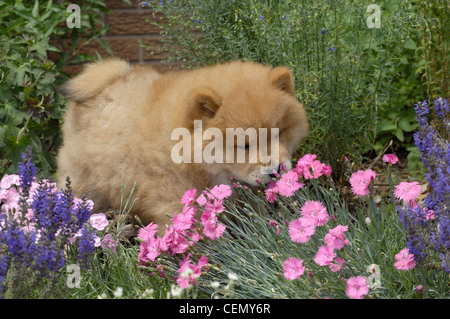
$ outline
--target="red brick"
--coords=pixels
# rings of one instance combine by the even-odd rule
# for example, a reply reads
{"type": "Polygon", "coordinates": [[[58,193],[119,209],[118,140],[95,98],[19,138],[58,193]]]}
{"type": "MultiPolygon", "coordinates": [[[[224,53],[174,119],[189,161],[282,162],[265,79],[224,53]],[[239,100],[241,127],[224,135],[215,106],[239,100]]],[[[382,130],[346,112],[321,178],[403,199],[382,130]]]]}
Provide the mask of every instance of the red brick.
{"type": "Polygon", "coordinates": [[[169,54],[167,51],[162,48],[163,44],[159,38],[155,38],[143,37],[142,40],[142,56],[143,60],[162,60],[167,58],[169,54]]]}
{"type": "Polygon", "coordinates": [[[75,76],[76,75],[82,71],[84,66],[80,64],[75,64],[77,65],[68,65],[63,67],[63,71],[67,73],[67,74],[71,76],[75,76]]]}
{"type": "MultiPolygon", "coordinates": [[[[137,61],[139,58],[139,45],[137,39],[135,38],[113,39],[103,38],[103,41],[108,44],[114,56],[122,58],[129,61],[137,61]]],[[[110,56],[104,48],[96,41],[92,42],[83,48],[82,52],[90,54],[94,56],[96,55],[96,51],[103,57],[108,57],[110,56]]]]}
{"type": "Polygon", "coordinates": [[[159,30],[156,26],[145,20],[155,21],[153,20],[162,18],[162,21],[167,21],[161,13],[154,13],[149,10],[137,10],[135,11],[115,11],[115,13],[106,16],[106,23],[110,25],[107,35],[134,35],[155,34],[159,34],[159,30]]]}
{"type": "Polygon", "coordinates": [[[138,8],[141,1],[137,0],[130,0],[131,4],[126,3],[124,0],[105,0],[105,4],[107,8],[112,9],[129,9],[138,8]]]}

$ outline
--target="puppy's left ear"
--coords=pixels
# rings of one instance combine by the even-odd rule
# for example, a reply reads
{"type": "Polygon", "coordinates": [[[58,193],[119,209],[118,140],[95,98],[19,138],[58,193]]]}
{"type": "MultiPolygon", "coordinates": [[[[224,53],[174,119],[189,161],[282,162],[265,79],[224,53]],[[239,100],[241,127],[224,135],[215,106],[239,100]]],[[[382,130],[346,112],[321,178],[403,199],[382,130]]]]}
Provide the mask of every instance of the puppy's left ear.
{"type": "Polygon", "coordinates": [[[290,94],[293,95],[295,94],[294,89],[294,80],[293,76],[291,72],[288,68],[280,66],[280,67],[273,68],[273,69],[269,71],[269,79],[272,84],[277,88],[290,94]]]}

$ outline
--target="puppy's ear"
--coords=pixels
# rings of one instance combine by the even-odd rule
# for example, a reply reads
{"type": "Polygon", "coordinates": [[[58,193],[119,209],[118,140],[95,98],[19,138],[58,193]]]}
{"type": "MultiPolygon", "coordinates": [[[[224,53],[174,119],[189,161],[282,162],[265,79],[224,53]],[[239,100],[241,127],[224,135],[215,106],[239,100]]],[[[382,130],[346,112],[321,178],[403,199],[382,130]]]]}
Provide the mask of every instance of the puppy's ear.
{"type": "Polygon", "coordinates": [[[220,107],[222,103],[222,99],[220,97],[211,87],[203,86],[195,89],[191,94],[190,104],[190,109],[188,113],[189,119],[192,120],[207,118],[213,118],[220,107]]]}
{"type": "Polygon", "coordinates": [[[295,94],[294,89],[294,80],[293,76],[291,72],[288,68],[284,67],[280,66],[282,67],[277,67],[269,71],[269,79],[272,84],[277,88],[290,94],[293,95],[295,94]]]}

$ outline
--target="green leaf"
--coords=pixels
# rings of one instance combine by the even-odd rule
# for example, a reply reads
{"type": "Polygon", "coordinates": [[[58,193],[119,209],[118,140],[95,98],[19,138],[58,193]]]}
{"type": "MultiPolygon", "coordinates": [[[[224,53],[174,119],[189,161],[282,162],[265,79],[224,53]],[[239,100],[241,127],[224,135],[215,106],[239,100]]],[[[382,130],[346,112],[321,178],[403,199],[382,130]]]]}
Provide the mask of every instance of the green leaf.
{"type": "Polygon", "coordinates": [[[411,39],[407,39],[404,44],[404,48],[415,50],[417,47],[416,43],[411,39]]]}
{"type": "Polygon", "coordinates": [[[114,56],[114,53],[113,52],[107,43],[102,40],[103,39],[98,38],[97,41],[107,52],[110,56],[114,56]]]}
{"type": "Polygon", "coordinates": [[[32,17],[37,18],[38,14],[39,6],[39,2],[40,1],[36,0],[32,11],[32,17]]]}
{"type": "Polygon", "coordinates": [[[395,124],[389,121],[383,121],[380,126],[380,130],[383,131],[390,131],[395,129],[398,127],[395,124]]]}
{"type": "Polygon", "coordinates": [[[406,132],[410,132],[414,130],[415,130],[415,126],[411,125],[410,122],[406,119],[404,118],[400,120],[398,124],[399,128],[406,132]]]}
{"type": "Polygon", "coordinates": [[[0,142],[1,144],[4,140],[5,136],[5,130],[2,125],[1,127],[0,125],[0,142]]]}
{"type": "Polygon", "coordinates": [[[24,85],[24,78],[26,70],[24,67],[21,67],[17,69],[17,72],[15,78],[15,84],[22,86],[24,85]]]}
{"type": "Polygon", "coordinates": [[[403,130],[399,128],[395,131],[395,136],[402,142],[404,141],[404,137],[403,130]]]}

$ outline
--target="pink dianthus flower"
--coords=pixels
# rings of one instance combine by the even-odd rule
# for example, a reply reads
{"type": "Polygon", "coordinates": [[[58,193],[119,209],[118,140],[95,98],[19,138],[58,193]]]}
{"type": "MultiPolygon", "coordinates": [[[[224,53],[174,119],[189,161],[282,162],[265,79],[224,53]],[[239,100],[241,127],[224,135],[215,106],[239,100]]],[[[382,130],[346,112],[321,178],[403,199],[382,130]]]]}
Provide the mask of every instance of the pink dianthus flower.
{"type": "Polygon", "coordinates": [[[323,169],[325,168],[325,164],[321,163],[319,160],[315,160],[307,166],[304,167],[304,173],[303,175],[305,179],[312,179],[312,178],[316,179],[323,175],[323,169]]]}
{"type": "Polygon", "coordinates": [[[222,185],[217,185],[215,186],[210,190],[213,195],[218,199],[221,200],[229,197],[232,193],[231,187],[230,186],[225,184],[220,184],[222,185]]]}
{"type": "Polygon", "coordinates": [[[409,270],[415,267],[414,256],[414,255],[409,253],[409,249],[408,248],[404,248],[396,255],[395,256],[396,263],[394,263],[394,267],[400,270],[409,270]]]}
{"type": "Polygon", "coordinates": [[[290,197],[293,196],[296,191],[304,186],[304,184],[299,182],[298,181],[298,175],[292,170],[282,175],[281,179],[277,182],[276,186],[279,194],[286,197],[290,197]]]}
{"type": "Polygon", "coordinates": [[[345,236],[344,232],[348,230],[348,225],[344,226],[343,225],[339,225],[334,228],[329,230],[328,234],[324,237],[324,242],[325,240],[326,245],[334,249],[338,250],[342,249],[345,245],[349,245],[349,241],[345,238],[345,236]]]}
{"type": "Polygon", "coordinates": [[[396,164],[398,160],[398,157],[393,154],[384,154],[382,160],[385,162],[391,164],[396,164]]]}
{"type": "Polygon", "coordinates": [[[309,241],[311,237],[315,232],[315,227],[313,221],[309,219],[303,217],[295,220],[293,220],[289,223],[288,232],[291,239],[293,241],[297,243],[305,243],[309,241]]]}
{"type": "Polygon", "coordinates": [[[314,259],[317,264],[321,266],[329,265],[333,260],[336,256],[336,254],[332,248],[328,246],[321,246],[315,256],[314,259]]]}
{"type": "Polygon", "coordinates": [[[99,213],[97,214],[93,214],[91,215],[89,220],[92,227],[100,231],[104,230],[108,225],[108,223],[109,223],[105,214],[103,213],[99,213]]]}
{"type": "Polygon", "coordinates": [[[289,257],[284,261],[283,266],[283,272],[285,277],[290,280],[293,280],[303,275],[305,268],[303,265],[303,260],[292,257],[289,257]]]}
{"type": "Polygon", "coordinates": [[[352,174],[352,175],[349,180],[350,183],[352,187],[352,191],[357,195],[361,197],[369,194],[369,190],[370,182],[375,179],[376,175],[376,174],[373,170],[369,169],[364,171],[360,170],[352,174]]]}
{"type": "Polygon", "coordinates": [[[401,183],[395,186],[394,195],[395,193],[396,198],[403,200],[405,202],[414,201],[421,192],[421,187],[419,183],[417,182],[401,182],[401,183]]]}
{"type": "Polygon", "coordinates": [[[182,196],[181,201],[182,204],[187,205],[192,204],[190,203],[194,202],[197,190],[195,189],[191,189],[187,191],[186,191],[184,195],[182,196]]]}
{"type": "Polygon", "coordinates": [[[326,207],[324,206],[322,202],[319,201],[307,200],[301,209],[302,217],[307,218],[312,220],[314,224],[314,226],[322,226],[326,224],[328,222],[329,218],[326,207]]]}
{"type": "Polygon", "coordinates": [[[363,299],[365,294],[366,295],[369,291],[369,287],[368,289],[366,278],[362,276],[359,276],[355,277],[351,277],[347,280],[345,294],[351,299],[363,299]]]}
{"type": "Polygon", "coordinates": [[[147,241],[154,237],[157,231],[158,225],[153,223],[148,224],[146,227],[139,229],[138,234],[138,238],[144,241],[147,241]]]}

